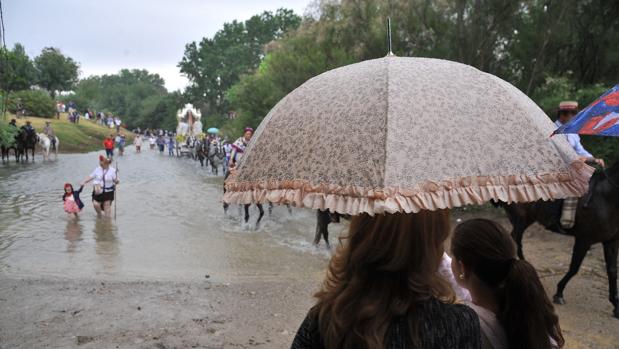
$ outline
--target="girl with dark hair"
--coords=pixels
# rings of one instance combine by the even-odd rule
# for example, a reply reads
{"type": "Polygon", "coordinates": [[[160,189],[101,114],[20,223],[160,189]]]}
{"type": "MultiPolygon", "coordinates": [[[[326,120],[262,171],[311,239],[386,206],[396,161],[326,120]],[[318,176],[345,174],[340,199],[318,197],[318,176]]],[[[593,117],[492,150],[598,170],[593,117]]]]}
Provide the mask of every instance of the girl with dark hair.
{"type": "Polygon", "coordinates": [[[516,246],[510,235],[497,223],[484,219],[472,219],[457,226],[452,237],[452,268],[458,282],[463,287],[469,290],[472,300],[470,307],[478,314],[482,332],[482,348],[538,349],[562,348],[564,343],[558,319],[534,268],[529,262],[516,258],[516,246]]]}
{"type": "Polygon", "coordinates": [[[472,310],[464,305],[454,304],[455,296],[449,284],[438,271],[444,252],[443,244],[449,233],[449,219],[447,210],[424,211],[414,214],[395,213],[371,216],[365,213],[352,218],[348,235],[341,242],[330,262],[326,278],[320,291],[316,293],[317,303],[310,311],[300,328],[292,344],[292,349],[309,348],[350,349],[415,348],[456,348],[465,349],[480,348],[480,332],[478,318],[472,310]]]}
{"type": "Polygon", "coordinates": [[[80,194],[84,186],[80,186],[79,190],[75,191],[70,183],[65,183],[64,188],[64,193],[62,198],[64,203],[63,205],[66,213],[73,217],[77,217],[79,212],[80,212],[84,206],[80,198],[80,194]]]}

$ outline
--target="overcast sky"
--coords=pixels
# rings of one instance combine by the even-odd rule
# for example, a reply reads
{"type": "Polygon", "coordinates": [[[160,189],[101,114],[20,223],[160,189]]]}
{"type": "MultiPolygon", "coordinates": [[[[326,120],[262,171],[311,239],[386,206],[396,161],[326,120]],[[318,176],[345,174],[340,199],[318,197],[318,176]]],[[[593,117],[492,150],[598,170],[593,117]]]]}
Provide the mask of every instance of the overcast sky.
{"type": "Polygon", "coordinates": [[[12,47],[17,42],[23,43],[31,59],[39,54],[42,48],[51,46],[60,48],[62,52],[80,63],[81,78],[96,74],[113,74],[124,68],[142,68],[161,75],[165,80],[168,90],[182,89],[187,82],[176,66],[183,56],[185,44],[194,41],[200,41],[202,37],[212,37],[225,23],[235,19],[243,21],[265,10],[274,11],[282,6],[293,10],[301,16],[311,0],[226,0],[222,1],[206,0],[2,0],[7,46],[12,47]]]}

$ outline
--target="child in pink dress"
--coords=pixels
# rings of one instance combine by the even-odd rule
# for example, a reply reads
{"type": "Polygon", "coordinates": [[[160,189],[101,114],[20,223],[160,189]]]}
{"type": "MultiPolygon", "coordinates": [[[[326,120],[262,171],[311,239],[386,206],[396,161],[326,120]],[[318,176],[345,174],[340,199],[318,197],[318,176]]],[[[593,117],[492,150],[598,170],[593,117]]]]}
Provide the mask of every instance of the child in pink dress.
{"type": "Polygon", "coordinates": [[[84,206],[79,196],[83,188],[83,186],[80,187],[78,191],[74,191],[72,185],[68,183],[65,183],[64,188],[64,193],[63,197],[64,205],[64,209],[70,216],[77,217],[78,214],[84,206]]]}

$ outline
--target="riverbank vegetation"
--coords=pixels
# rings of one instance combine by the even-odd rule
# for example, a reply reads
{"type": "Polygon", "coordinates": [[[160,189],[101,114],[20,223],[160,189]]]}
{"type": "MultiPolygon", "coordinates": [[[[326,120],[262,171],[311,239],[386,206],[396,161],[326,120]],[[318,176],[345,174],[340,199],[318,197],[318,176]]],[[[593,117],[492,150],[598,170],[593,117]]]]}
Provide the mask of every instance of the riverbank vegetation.
{"type": "MultiPolygon", "coordinates": [[[[530,97],[554,120],[560,100],[577,100],[582,108],[617,82],[619,77],[619,60],[615,43],[619,41],[619,4],[598,0],[584,2],[575,0],[558,1],[472,1],[382,0],[340,1],[321,0],[312,2],[301,21],[291,21],[287,32],[278,35],[255,55],[260,61],[235,59],[233,65],[227,64],[238,47],[247,47],[256,40],[242,31],[233,29],[242,26],[239,22],[228,23],[212,38],[205,38],[197,47],[195,42],[187,45],[185,55],[179,65],[191,79],[186,94],[220,116],[224,124],[221,129],[239,135],[245,125],[256,126],[280,99],[311,77],[336,67],[369,59],[384,57],[387,52],[387,17],[392,18],[393,51],[397,56],[442,58],[464,63],[500,77],[516,86],[530,97]],[[203,77],[210,77],[209,85],[204,85],[203,77]]],[[[615,138],[583,136],[584,144],[592,152],[609,160],[619,158],[619,140],[615,138]]]]}
{"type": "MultiPolygon", "coordinates": [[[[175,129],[176,111],[186,103],[192,103],[202,111],[204,125],[219,127],[230,139],[239,136],[246,125],[256,127],[278,101],[309,78],[331,69],[353,63],[385,56],[387,52],[387,17],[392,19],[393,51],[397,56],[442,58],[468,64],[510,82],[529,96],[554,120],[560,100],[577,100],[582,108],[619,80],[619,58],[615,46],[619,39],[619,2],[564,0],[537,1],[527,0],[512,1],[468,0],[433,1],[423,0],[313,0],[302,17],[287,9],[260,13],[246,20],[226,23],[212,36],[187,44],[177,67],[190,81],[185,91],[167,92],[162,77],[144,70],[122,70],[116,74],[87,77],[78,81],[76,75],[79,64],[56,49],[46,48],[34,60],[28,57],[23,46],[18,44],[11,50],[0,50],[6,63],[0,71],[0,87],[9,98],[9,105],[14,105],[19,93],[46,106],[37,116],[50,116],[49,101],[33,92],[13,92],[38,88],[46,89],[52,99],[60,90],[59,100],[76,103],[80,112],[90,109],[118,115],[128,127],[175,129]]],[[[583,143],[593,153],[610,161],[619,157],[619,138],[583,136],[583,143]]]]}

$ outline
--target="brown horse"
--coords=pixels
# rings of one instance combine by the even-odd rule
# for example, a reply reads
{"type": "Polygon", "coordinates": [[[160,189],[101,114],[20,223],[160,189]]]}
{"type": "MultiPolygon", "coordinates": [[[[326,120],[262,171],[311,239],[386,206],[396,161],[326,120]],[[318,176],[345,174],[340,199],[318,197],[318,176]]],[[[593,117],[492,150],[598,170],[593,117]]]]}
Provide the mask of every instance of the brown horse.
{"type": "MultiPolygon", "coordinates": [[[[571,261],[568,272],[559,282],[553,299],[556,304],[566,304],[562,293],[571,278],[576,275],[587,252],[593,244],[602,243],[609,285],[609,300],[614,308],[613,313],[614,317],[619,318],[619,301],[617,287],[617,260],[619,248],[619,161],[606,170],[599,170],[590,178],[589,193],[585,196],[579,199],[574,228],[564,230],[569,235],[574,236],[575,240],[573,248],[571,261]]],[[[546,225],[549,220],[548,215],[556,206],[556,202],[548,201],[538,201],[533,203],[519,204],[511,204],[499,203],[505,210],[513,227],[512,236],[517,243],[519,258],[524,259],[522,248],[522,239],[524,231],[536,221],[546,225]]]]}
{"type": "Polygon", "coordinates": [[[19,132],[16,138],[16,142],[18,158],[18,161],[22,161],[25,155],[26,161],[29,161],[29,157],[28,152],[30,149],[32,156],[33,163],[35,159],[35,148],[38,141],[38,137],[34,129],[30,128],[30,129],[22,127],[19,132]]]}
{"type": "Polygon", "coordinates": [[[331,212],[328,210],[323,211],[321,210],[317,210],[317,220],[316,231],[314,241],[314,245],[318,245],[320,242],[321,236],[326,244],[327,248],[330,248],[329,237],[328,225],[331,223],[339,223],[341,218],[349,220],[351,215],[346,215],[335,212],[331,212]]]}

